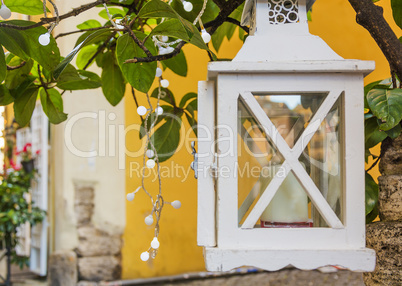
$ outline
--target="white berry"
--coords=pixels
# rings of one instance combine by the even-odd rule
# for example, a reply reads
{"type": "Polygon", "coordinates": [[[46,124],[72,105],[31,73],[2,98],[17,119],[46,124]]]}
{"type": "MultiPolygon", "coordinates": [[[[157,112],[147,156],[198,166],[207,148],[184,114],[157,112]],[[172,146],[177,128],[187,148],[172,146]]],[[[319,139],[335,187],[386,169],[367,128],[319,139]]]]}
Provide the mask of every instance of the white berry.
{"type": "Polygon", "coordinates": [[[163,113],[163,108],[159,106],[158,106],[155,111],[157,114],[158,115],[162,115],[163,113]]]}
{"type": "Polygon", "coordinates": [[[141,260],[145,262],[146,261],[148,261],[150,256],[148,252],[142,252],[140,256],[141,260]]]}
{"type": "Polygon", "coordinates": [[[183,7],[186,12],[191,12],[193,9],[193,4],[191,2],[183,1],[183,7]]]}
{"type": "Polygon", "coordinates": [[[162,47],[159,47],[159,55],[163,55],[167,53],[166,48],[162,47]]]}
{"type": "Polygon", "coordinates": [[[154,249],[158,249],[160,245],[160,243],[157,238],[158,237],[154,237],[151,243],[151,247],[154,249]]]}
{"type": "Polygon", "coordinates": [[[160,80],[162,81],[160,82],[162,87],[165,88],[167,88],[169,85],[169,81],[166,79],[162,79],[164,80],[160,80]]]}
{"type": "Polygon", "coordinates": [[[133,201],[135,196],[135,194],[134,193],[130,193],[126,195],[127,200],[129,201],[133,201]]]}
{"type": "Polygon", "coordinates": [[[181,206],[181,202],[177,200],[174,201],[170,204],[174,207],[172,208],[179,209],[181,206]]]}
{"type": "Polygon", "coordinates": [[[167,36],[161,36],[161,41],[163,42],[167,42],[169,39],[169,37],[167,36]]]}
{"type": "Polygon", "coordinates": [[[151,169],[155,167],[156,164],[154,160],[153,159],[149,159],[148,161],[147,159],[146,166],[151,169]]]}
{"type": "Polygon", "coordinates": [[[43,46],[47,46],[50,42],[50,35],[49,33],[45,33],[45,34],[40,35],[38,41],[39,39],[39,43],[43,46]]]}
{"type": "Polygon", "coordinates": [[[162,75],[162,69],[158,67],[156,70],[156,75],[154,76],[159,77],[162,75]]]}
{"type": "Polygon", "coordinates": [[[166,48],[166,53],[168,54],[173,52],[174,50],[174,48],[169,46],[166,48]]]}
{"type": "Polygon", "coordinates": [[[0,9],[0,15],[3,19],[7,19],[11,17],[11,10],[4,4],[3,4],[0,9]]]}
{"type": "Polygon", "coordinates": [[[155,155],[153,150],[149,149],[146,151],[146,156],[149,158],[153,158],[155,155]]]}
{"type": "Polygon", "coordinates": [[[154,216],[150,215],[146,217],[144,221],[146,225],[150,226],[151,225],[153,224],[154,220],[153,221],[153,217],[154,216]]]}
{"type": "Polygon", "coordinates": [[[203,40],[206,44],[210,42],[211,38],[211,35],[204,29],[203,28],[202,33],[201,35],[203,40]]]}
{"type": "Polygon", "coordinates": [[[137,109],[137,113],[141,116],[145,115],[147,111],[146,107],[142,106],[139,106],[137,109]]]}

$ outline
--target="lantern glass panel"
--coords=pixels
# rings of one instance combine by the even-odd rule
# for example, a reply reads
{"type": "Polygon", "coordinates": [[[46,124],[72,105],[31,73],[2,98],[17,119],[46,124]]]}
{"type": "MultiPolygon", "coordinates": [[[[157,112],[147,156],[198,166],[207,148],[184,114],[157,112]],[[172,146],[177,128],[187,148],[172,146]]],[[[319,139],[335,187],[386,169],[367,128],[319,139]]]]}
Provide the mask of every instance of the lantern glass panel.
{"type": "Polygon", "coordinates": [[[297,141],[301,136],[303,132],[324,100],[327,94],[325,93],[320,93],[314,94],[269,94],[268,95],[262,94],[256,94],[255,97],[257,101],[275,126],[277,131],[285,140],[288,144],[290,148],[293,148],[297,141]]]}
{"type": "Polygon", "coordinates": [[[317,113],[329,93],[295,93],[287,94],[266,93],[253,95],[273,126],[262,126],[255,118],[251,109],[239,97],[238,104],[238,221],[240,227],[265,191],[276,192],[254,227],[328,227],[327,223],[314,204],[305,189],[306,183],[299,178],[292,169],[287,174],[281,167],[285,160],[279,150],[292,149],[291,155],[301,154],[298,158],[306,173],[311,179],[321,194],[327,202],[326,208],[331,209],[343,224],[342,214],[343,198],[341,152],[340,143],[342,139],[341,112],[339,99],[325,116],[320,119],[317,113]],[[275,175],[283,178],[280,187],[267,189],[275,175]]]}
{"type": "MultiPolygon", "coordinates": [[[[238,109],[238,171],[238,222],[240,226],[255,204],[260,194],[260,187],[264,184],[264,174],[272,171],[269,166],[274,162],[278,164],[284,163],[284,158],[277,149],[274,143],[269,139],[248,108],[239,98],[238,109]]],[[[275,175],[273,172],[265,176],[271,176],[275,175]]]]}
{"type": "MultiPolygon", "coordinates": [[[[343,168],[341,159],[342,157],[342,126],[341,124],[342,120],[341,105],[342,95],[336,102],[327,115],[303,152],[299,158],[299,162],[304,162],[308,164],[308,171],[310,176],[326,200],[341,222],[343,222],[343,213],[344,197],[342,180],[343,168]]],[[[327,223],[320,217],[318,211],[313,206],[312,211],[314,222],[314,226],[327,227],[327,223]]]]}

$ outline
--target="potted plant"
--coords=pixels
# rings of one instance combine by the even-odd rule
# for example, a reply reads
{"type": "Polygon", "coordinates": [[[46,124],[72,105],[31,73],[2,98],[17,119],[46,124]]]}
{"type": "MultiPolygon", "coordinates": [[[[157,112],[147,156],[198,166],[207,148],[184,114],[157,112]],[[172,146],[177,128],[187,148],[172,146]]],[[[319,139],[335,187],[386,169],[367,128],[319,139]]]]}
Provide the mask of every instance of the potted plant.
{"type": "MultiPolygon", "coordinates": [[[[34,158],[32,155],[32,145],[31,143],[27,143],[23,148],[23,150],[16,153],[16,154],[20,156],[21,160],[21,164],[26,173],[32,173],[34,169],[34,158]]],[[[38,155],[39,153],[39,149],[36,153],[38,155]]]]}
{"type": "Polygon", "coordinates": [[[17,233],[17,228],[23,225],[27,222],[32,226],[42,221],[47,213],[39,208],[32,205],[32,202],[26,199],[29,192],[31,181],[34,177],[34,172],[27,172],[23,169],[17,171],[11,168],[7,170],[7,174],[0,174],[0,231],[0,250],[5,250],[5,256],[7,260],[7,274],[3,285],[7,286],[11,285],[10,277],[11,272],[10,271],[12,263],[17,264],[22,268],[23,266],[28,264],[28,257],[22,257],[17,255],[15,248],[18,244],[17,233]]]}

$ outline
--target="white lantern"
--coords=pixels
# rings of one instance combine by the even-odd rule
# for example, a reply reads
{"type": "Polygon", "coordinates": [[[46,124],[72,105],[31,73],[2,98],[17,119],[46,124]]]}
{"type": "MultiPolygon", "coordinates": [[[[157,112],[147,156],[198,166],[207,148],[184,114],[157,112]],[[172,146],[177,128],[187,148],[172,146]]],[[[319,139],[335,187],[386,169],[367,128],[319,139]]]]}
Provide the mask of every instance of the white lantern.
{"type": "Polygon", "coordinates": [[[208,67],[208,81],[199,83],[198,111],[198,245],[203,246],[207,271],[224,271],[243,266],[252,266],[271,271],[292,265],[300,269],[314,269],[322,266],[333,265],[342,266],[354,271],[373,271],[375,266],[375,251],[365,248],[364,159],[364,126],[363,77],[374,69],[374,62],[343,59],[330,49],[321,38],[309,34],[307,21],[305,0],[257,0],[255,17],[252,12],[251,34],[238,54],[232,62],[211,62],[208,67]]]}

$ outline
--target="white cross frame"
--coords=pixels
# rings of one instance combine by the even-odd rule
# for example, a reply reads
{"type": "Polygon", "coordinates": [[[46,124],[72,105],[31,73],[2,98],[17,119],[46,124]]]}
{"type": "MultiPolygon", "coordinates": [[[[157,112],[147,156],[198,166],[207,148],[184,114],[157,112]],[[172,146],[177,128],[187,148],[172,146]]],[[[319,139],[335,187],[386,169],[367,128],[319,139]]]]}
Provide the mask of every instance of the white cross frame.
{"type": "Polygon", "coordinates": [[[279,133],[274,125],[257,101],[251,92],[244,92],[240,94],[245,104],[249,107],[251,112],[269,137],[276,145],[285,160],[281,167],[282,171],[278,171],[267,187],[254,207],[240,228],[244,229],[253,228],[261,215],[273,198],[284,180],[292,169],[296,176],[305,189],[313,203],[329,226],[336,229],[343,228],[343,224],[333,211],[311,178],[301,164],[298,159],[303,151],[306,147],[331,109],[342,93],[339,89],[330,92],[314,116],[293,148],[291,149],[283,138],[279,133]],[[284,174],[280,176],[277,174],[284,174]]]}

